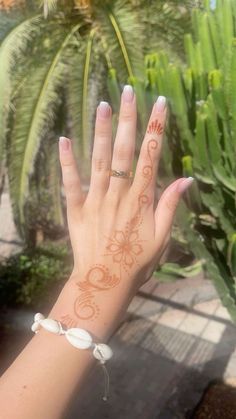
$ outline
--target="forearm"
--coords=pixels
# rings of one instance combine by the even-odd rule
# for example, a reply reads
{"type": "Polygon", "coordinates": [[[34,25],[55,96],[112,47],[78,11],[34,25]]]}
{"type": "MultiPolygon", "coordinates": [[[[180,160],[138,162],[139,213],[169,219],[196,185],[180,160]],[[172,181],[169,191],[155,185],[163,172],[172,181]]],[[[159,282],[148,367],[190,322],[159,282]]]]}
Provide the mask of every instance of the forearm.
{"type": "MultiPolygon", "coordinates": [[[[49,419],[60,418],[75,389],[80,388],[94,362],[92,351],[76,349],[62,336],[52,334],[42,329],[34,336],[15,361],[2,377],[0,383],[0,404],[3,417],[14,419],[49,419]]],[[[95,319],[77,320],[77,326],[87,330],[93,335],[95,341],[105,342],[115,329],[126,309],[133,294],[124,284],[112,294],[108,291],[97,297],[96,302],[99,308],[99,314],[95,319]]],[[[60,320],[62,316],[71,311],[74,302],[78,295],[78,291],[73,278],[64,288],[48,317],[60,320]]]]}

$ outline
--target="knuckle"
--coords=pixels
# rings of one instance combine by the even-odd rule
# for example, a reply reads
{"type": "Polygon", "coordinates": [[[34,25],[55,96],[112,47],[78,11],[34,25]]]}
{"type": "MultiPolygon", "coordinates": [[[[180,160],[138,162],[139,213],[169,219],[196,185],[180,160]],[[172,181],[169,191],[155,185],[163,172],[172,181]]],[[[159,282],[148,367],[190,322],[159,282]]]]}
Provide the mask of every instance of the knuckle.
{"type": "Polygon", "coordinates": [[[67,167],[72,167],[73,165],[73,160],[69,159],[63,159],[61,162],[62,167],[65,171],[67,167]]]}
{"type": "Polygon", "coordinates": [[[94,157],[96,158],[93,158],[93,166],[95,171],[98,172],[102,172],[108,170],[108,161],[105,159],[101,157],[99,158],[94,157]]]}
{"type": "Polygon", "coordinates": [[[114,157],[118,160],[122,160],[126,161],[131,159],[132,152],[131,148],[124,144],[122,144],[118,146],[114,149],[114,157]]]}
{"type": "Polygon", "coordinates": [[[98,143],[102,143],[103,141],[108,139],[108,135],[107,130],[101,129],[100,130],[96,132],[96,140],[98,143]]]}
{"type": "Polygon", "coordinates": [[[129,122],[133,121],[134,117],[133,113],[131,113],[127,111],[128,112],[121,112],[120,116],[119,117],[119,121],[124,122],[129,122]]]}

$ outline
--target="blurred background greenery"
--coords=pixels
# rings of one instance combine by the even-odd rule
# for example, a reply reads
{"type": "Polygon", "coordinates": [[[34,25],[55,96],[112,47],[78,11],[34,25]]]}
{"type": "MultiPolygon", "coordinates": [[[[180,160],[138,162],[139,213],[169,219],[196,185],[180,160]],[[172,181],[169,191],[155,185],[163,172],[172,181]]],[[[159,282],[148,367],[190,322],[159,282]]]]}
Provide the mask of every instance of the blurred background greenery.
{"type": "Polygon", "coordinates": [[[84,186],[88,186],[93,135],[95,110],[100,100],[109,100],[113,109],[113,125],[115,131],[122,87],[128,82],[134,86],[138,102],[138,136],[136,150],[137,157],[151,107],[158,94],[168,97],[170,110],[166,138],[157,189],[159,193],[175,177],[183,175],[194,176],[196,181],[178,210],[169,257],[155,275],[163,280],[194,275],[202,269],[214,283],[223,303],[228,309],[232,318],[236,321],[236,236],[235,207],[236,175],[235,171],[236,131],[236,8],[235,0],[198,1],[158,0],[69,1],[57,0],[40,1],[0,1],[0,69],[0,191],[7,179],[16,226],[24,242],[24,252],[2,262],[0,273],[0,291],[6,304],[35,304],[35,296],[42,296],[53,283],[59,281],[68,274],[70,252],[68,245],[62,245],[67,237],[65,222],[65,207],[57,151],[57,137],[62,134],[72,138],[84,186]]]}

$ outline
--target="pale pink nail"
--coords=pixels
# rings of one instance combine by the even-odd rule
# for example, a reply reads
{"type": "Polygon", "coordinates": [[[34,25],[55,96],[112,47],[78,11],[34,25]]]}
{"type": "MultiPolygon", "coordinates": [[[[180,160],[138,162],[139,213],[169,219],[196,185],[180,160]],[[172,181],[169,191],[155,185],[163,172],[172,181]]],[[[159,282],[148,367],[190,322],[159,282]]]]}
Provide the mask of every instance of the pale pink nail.
{"type": "Polygon", "coordinates": [[[156,108],[157,112],[163,112],[166,107],[166,98],[163,96],[159,96],[156,102],[156,108]]]}
{"type": "Polygon", "coordinates": [[[108,102],[102,101],[101,101],[98,107],[98,112],[100,117],[101,116],[103,118],[107,118],[110,114],[110,106],[108,102]]]}
{"type": "Polygon", "coordinates": [[[130,85],[125,85],[123,91],[122,97],[124,101],[125,102],[129,103],[133,101],[134,94],[133,87],[130,85]]]}
{"type": "Polygon", "coordinates": [[[62,151],[68,151],[70,146],[70,140],[65,137],[60,137],[59,140],[60,147],[62,151]]]}
{"type": "Polygon", "coordinates": [[[193,177],[187,177],[189,178],[185,178],[178,186],[178,191],[182,194],[189,188],[192,183],[193,183],[194,179],[193,177]]]}

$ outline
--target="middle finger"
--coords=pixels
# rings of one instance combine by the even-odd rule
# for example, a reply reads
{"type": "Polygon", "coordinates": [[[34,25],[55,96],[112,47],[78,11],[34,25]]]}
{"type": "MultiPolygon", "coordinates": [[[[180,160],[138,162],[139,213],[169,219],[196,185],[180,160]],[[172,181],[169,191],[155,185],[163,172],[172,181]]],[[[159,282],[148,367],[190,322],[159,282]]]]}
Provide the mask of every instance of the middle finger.
{"type": "MultiPolygon", "coordinates": [[[[124,88],[121,99],[121,104],[120,109],[119,120],[116,137],[115,139],[113,153],[112,164],[111,169],[116,171],[129,172],[132,170],[132,166],[133,162],[135,146],[136,128],[136,121],[137,117],[136,108],[136,100],[134,92],[132,86],[127,85],[124,88]]],[[[118,194],[128,188],[130,184],[130,179],[111,176],[110,179],[110,183],[108,192],[118,192],[118,194]]]]}

